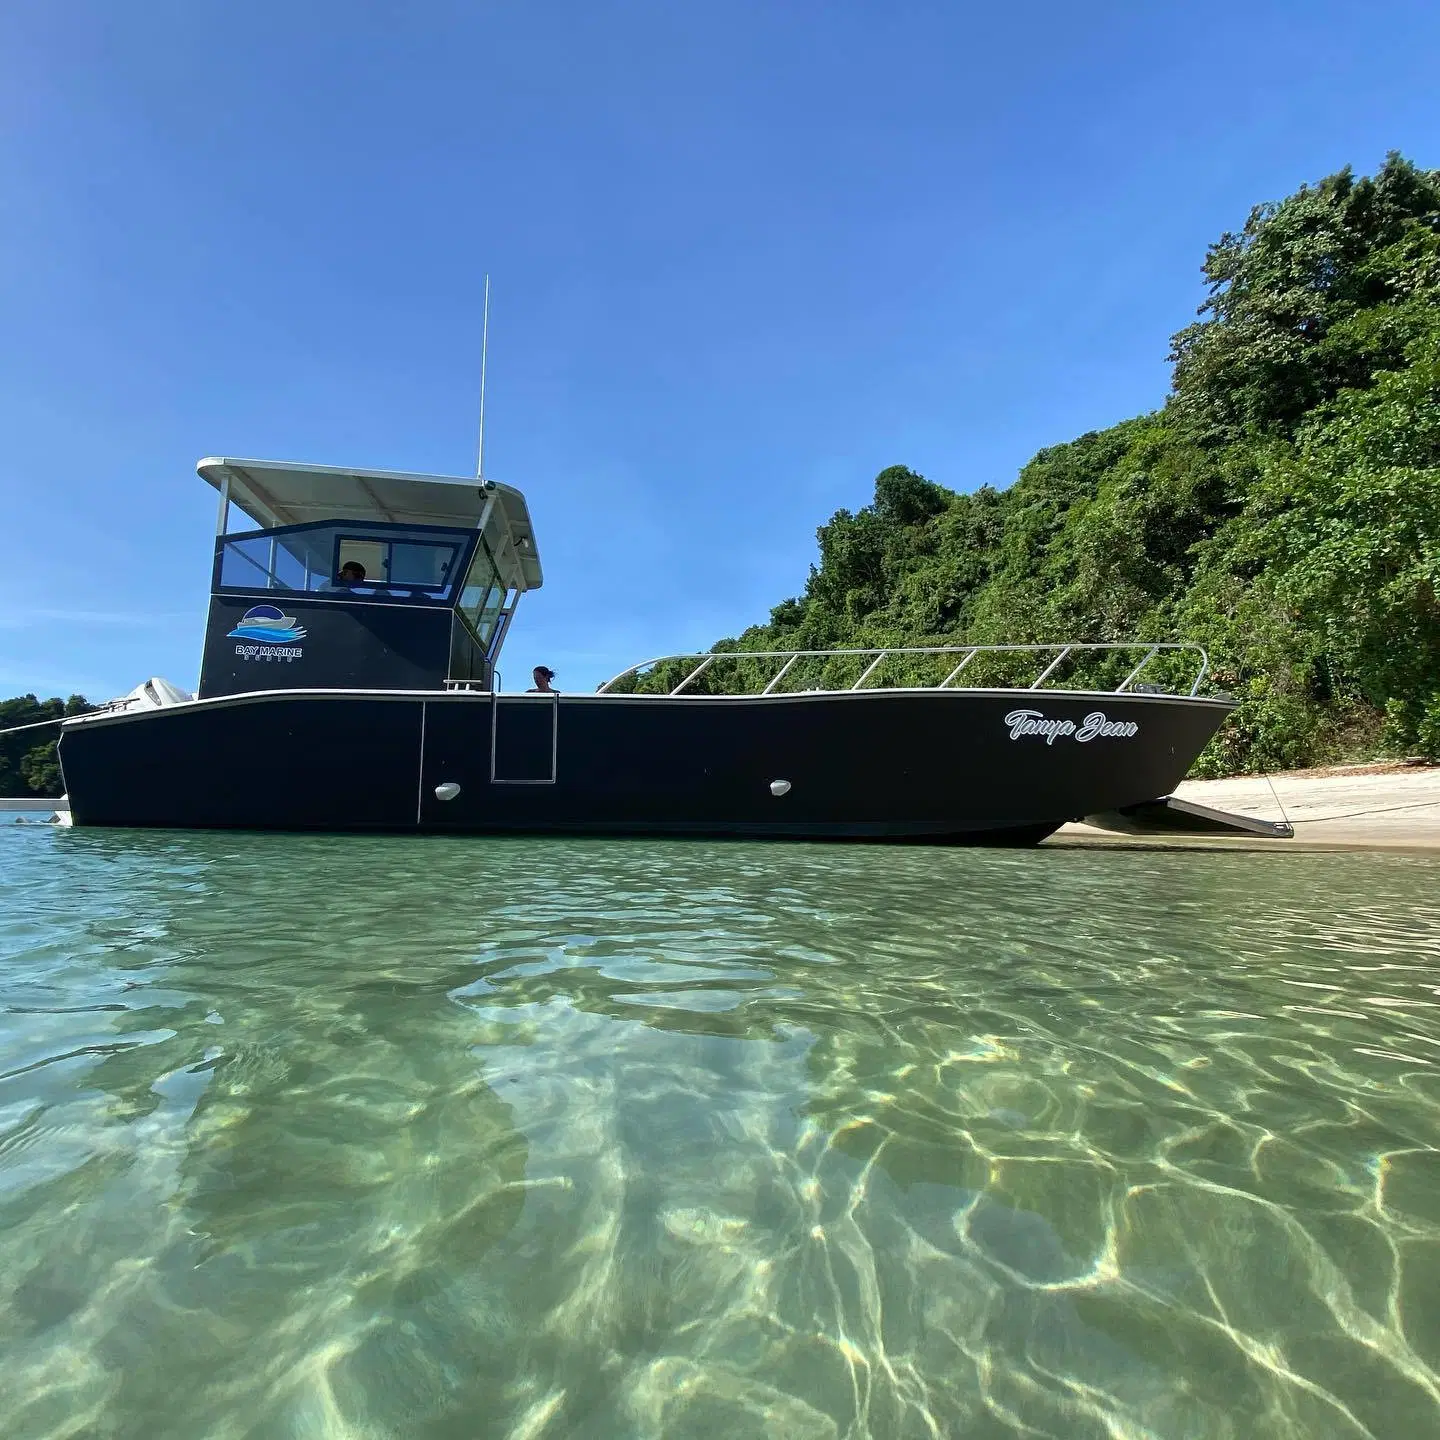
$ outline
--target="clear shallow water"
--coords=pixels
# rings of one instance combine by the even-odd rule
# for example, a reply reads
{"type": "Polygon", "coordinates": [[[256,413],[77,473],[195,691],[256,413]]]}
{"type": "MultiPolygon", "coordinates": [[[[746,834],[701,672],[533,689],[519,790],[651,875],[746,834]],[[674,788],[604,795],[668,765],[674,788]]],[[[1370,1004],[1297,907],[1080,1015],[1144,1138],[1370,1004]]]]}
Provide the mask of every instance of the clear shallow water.
{"type": "Polygon", "coordinates": [[[1440,863],[1419,858],[1071,851],[973,852],[838,847],[67,833],[21,827],[0,832],[0,1425],[7,1440],[47,1437],[814,1437],[1422,1437],[1440,1434],[1440,1015],[1440,863]]]}

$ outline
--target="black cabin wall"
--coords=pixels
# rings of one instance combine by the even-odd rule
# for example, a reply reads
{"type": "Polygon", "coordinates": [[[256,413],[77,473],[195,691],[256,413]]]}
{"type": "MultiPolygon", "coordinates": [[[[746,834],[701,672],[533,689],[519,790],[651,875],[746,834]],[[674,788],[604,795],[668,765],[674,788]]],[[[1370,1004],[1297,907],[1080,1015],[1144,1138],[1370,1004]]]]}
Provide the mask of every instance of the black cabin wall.
{"type": "Polygon", "coordinates": [[[211,598],[199,692],[201,698],[265,690],[315,688],[440,690],[450,673],[452,612],[449,607],[318,600],[260,592],[250,596],[228,594],[211,598]],[[303,637],[275,642],[238,637],[232,633],[249,610],[260,605],[275,606],[305,631],[303,637]]]}

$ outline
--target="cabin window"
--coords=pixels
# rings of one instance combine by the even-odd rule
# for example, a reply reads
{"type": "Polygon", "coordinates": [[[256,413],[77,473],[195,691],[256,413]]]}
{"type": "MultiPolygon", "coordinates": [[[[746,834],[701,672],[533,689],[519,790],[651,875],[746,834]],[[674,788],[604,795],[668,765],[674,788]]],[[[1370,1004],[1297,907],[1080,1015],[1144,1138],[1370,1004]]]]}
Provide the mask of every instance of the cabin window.
{"type": "Polygon", "coordinates": [[[424,539],[412,536],[402,538],[354,536],[341,533],[336,537],[332,578],[338,582],[345,566],[357,564],[364,568],[364,586],[441,596],[448,592],[450,579],[460,555],[461,546],[453,541],[424,539]]]}
{"type": "Polygon", "coordinates": [[[219,589],[305,591],[326,595],[353,593],[354,597],[448,602],[452,599],[471,535],[437,528],[365,527],[329,522],[226,537],[220,542],[216,581],[219,589]],[[355,564],[363,566],[365,580],[357,584],[341,578],[341,567],[355,564]]]}
{"type": "Polygon", "coordinates": [[[357,564],[361,567],[368,583],[374,584],[385,574],[384,565],[387,547],[379,541],[342,538],[338,540],[330,580],[339,580],[345,567],[357,564]]]}

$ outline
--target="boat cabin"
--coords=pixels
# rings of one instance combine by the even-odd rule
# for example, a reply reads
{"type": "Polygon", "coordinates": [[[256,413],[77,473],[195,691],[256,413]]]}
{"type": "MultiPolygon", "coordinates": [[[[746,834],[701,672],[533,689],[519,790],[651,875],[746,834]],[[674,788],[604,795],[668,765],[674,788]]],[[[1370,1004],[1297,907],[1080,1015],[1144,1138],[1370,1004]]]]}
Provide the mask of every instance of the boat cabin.
{"type": "Polygon", "coordinates": [[[491,689],[499,654],[521,593],[542,585],[542,572],[527,506],[520,491],[491,481],[225,458],[201,460],[197,471],[221,495],[211,594],[199,691],[200,698],[278,689],[437,690],[449,687],[491,689]]]}

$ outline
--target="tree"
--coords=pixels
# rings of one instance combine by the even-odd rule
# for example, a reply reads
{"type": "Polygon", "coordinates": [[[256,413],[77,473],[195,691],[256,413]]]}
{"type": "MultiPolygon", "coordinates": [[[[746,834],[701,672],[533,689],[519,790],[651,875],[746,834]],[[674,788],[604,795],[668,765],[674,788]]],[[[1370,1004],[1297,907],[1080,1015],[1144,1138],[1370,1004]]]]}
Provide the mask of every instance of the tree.
{"type": "MultiPolygon", "coordinates": [[[[63,788],[56,743],[57,728],[47,726],[41,729],[23,729],[8,735],[0,734],[0,795],[9,798],[57,798],[63,788]]],[[[0,732],[84,712],[95,707],[84,697],[75,694],[65,701],[55,698],[41,701],[32,693],[0,702],[0,732]]]]}
{"type": "Polygon", "coordinates": [[[1359,343],[1353,320],[1360,311],[1395,300],[1400,277],[1366,263],[1372,256],[1415,232],[1440,232],[1440,172],[1425,172],[1393,152],[1376,176],[1356,180],[1348,167],[1278,203],[1255,206],[1241,232],[1228,232],[1210,248],[1203,269],[1211,294],[1198,313],[1208,317],[1173,336],[1174,409],[1197,437],[1209,443],[1224,443],[1252,433],[1290,434],[1310,409],[1334,397],[1342,388],[1364,386],[1373,368],[1388,368],[1399,356],[1378,354],[1359,343]]]}
{"type": "Polygon", "coordinates": [[[1440,308],[1431,333],[1410,345],[1406,367],[1378,375],[1370,389],[1345,391],[1305,422],[1295,446],[1275,454],[1266,475],[1269,518],[1255,544],[1273,558],[1278,592],[1320,636],[1332,671],[1388,717],[1390,737],[1397,746],[1440,752],[1440,308]]]}

